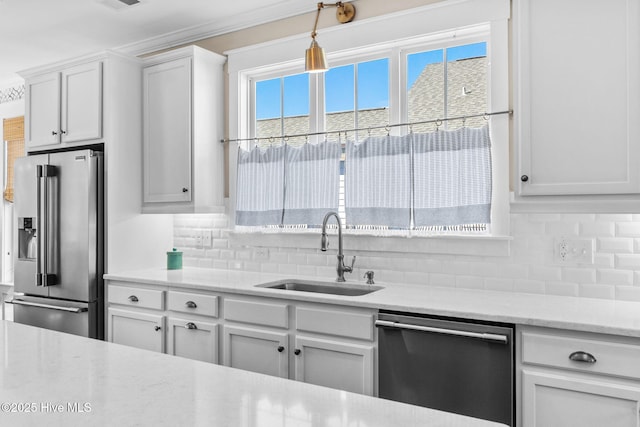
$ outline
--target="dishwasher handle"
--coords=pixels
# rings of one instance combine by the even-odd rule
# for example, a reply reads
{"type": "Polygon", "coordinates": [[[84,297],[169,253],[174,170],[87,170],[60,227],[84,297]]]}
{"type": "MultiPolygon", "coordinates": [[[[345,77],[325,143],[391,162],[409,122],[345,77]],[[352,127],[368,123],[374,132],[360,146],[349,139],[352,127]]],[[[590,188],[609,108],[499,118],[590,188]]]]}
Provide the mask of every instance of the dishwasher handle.
{"type": "Polygon", "coordinates": [[[417,331],[422,332],[435,333],[447,335],[458,336],[477,339],[504,344],[508,344],[508,336],[504,335],[487,333],[476,332],[425,326],[382,320],[375,320],[375,327],[382,327],[417,331]]]}

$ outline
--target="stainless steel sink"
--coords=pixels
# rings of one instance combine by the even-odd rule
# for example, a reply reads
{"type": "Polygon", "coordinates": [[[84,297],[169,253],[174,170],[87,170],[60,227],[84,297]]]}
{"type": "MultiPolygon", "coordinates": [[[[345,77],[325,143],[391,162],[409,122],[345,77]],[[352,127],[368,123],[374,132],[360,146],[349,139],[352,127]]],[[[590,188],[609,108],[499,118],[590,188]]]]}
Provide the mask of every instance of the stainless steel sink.
{"type": "Polygon", "coordinates": [[[283,290],[341,295],[346,296],[361,296],[383,289],[381,286],[351,284],[347,284],[343,282],[339,284],[289,279],[291,280],[283,280],[256,285],[258,287],[283,290]]]}

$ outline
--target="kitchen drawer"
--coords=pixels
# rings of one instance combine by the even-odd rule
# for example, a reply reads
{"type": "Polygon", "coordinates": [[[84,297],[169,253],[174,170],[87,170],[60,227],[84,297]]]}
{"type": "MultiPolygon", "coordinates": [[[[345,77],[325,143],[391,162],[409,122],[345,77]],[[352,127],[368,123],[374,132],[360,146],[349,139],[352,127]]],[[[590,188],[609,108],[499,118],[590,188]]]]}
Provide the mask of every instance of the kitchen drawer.
{"type": "Polygon", "coordinates": [[[373,315],[371,314],[332,310],[321,308],[296,307],[296,330],[301,331],[312,332],[346,337],[372,341],[374,338],[373,315]]]}
{"type": "Polygon", "coordinates": [[[167,296],[167,309],[173,311],[195,314],[218,318],[218,296],[193,293],[173,291],[168,291],[167,296]]]}
{"type": "Polygon", "coordinates": [[[224,298],[224,318],[227,320],[254,324],[264,326],[271,326],[283,328],[288,328],[288,305],[281,303],[269,303],[234,299],[224,298]]]}
{"type": "Polygon", "coordinates": [[[640,379],[640,345],[625,344],[604,339],[575,337],[560,335],[549,335],[524,331],[522,335],[522,353],[523,363],[535,364],[564,369],[625,377],[636,379],[640,379]],[[593,363],[574,361],[568,357],[575,352],[587,352],[597,360],[593,363]]]}
{"type": "Polygon", "coordinates": [[[163,297],[164,291],[160,290],[121,286],[109,286],[108,291],[108,301],[109,303],[160,310],[164,310],[163,297]]]}

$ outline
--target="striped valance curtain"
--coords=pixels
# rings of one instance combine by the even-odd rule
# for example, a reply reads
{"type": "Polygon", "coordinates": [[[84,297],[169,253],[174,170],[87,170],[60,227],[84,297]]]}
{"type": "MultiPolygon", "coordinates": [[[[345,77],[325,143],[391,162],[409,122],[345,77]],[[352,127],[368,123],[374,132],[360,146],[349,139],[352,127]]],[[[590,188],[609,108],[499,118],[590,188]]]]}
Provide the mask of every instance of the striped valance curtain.
{"type": "Polygon", "coordinates": [[[469,128],[465,127],[451,131],[439,131],[422,134],[409,135],[413,142],[413,214],[415,227],[431,227],[454,226],[472,224],[489,224],[491,207],[491,160],[489,130],[487,125],[481,128],[469,128]]]}
{"type": "Polygon", "coordinates": [[[345,192],[345,210],[347,223],[354,226],[386,226],[406,229],[410,227],[411,175],[411,140],[405,137],[383,136],[381,137],[369,137],[361,143],[347,142],[346,155],[345,192]]]}
{"type": "Polygon", "coordinates": [[[489,129],[486,125],[481,128],[462,128],[452,131],[438,131],[420,134],[410,134],[400,137],[385,137],[367,138],[362,143],[347,142],[345,204],[346,222],[351,228],[408,229],[437,229],[450,230],[467,225],[486,225],[490,223],[491,200],[491,163],[489,129]]]}
{"type": "MultiPolygon", "coordinates": [[[[480,128],[461,128],[456,130],[394,136],[370,137],[361,142],[347,141],[345,155],[344,204],[345,222],[349,228],[377,230],[418,230],[435,231],[484,230],[491,220],[491,200],[492,178],[489,129],[486,125],[480,128]]],[[[327,211],[339,211],[341,144],[334,142],[325,142],[320,144],[306,144],[297,147],[285,145],[263,149],[257,147],[250,151],[240,150],[238,158],[236,225],[243,227],[318,227],[327,211]]]]}
{"type": "Polygon", "coordinates": [[[250,151],[240,149],[238,155],[237,178],[236,225],[250,227],[299,226],[307,227],[321,225],[325,212],[338,210],[340,179],[340,162],[341,148],[338,143],[324,142],[319,144],[306,144],[299,146],[284,145],[263,149],[256,147],[250,151]]]}

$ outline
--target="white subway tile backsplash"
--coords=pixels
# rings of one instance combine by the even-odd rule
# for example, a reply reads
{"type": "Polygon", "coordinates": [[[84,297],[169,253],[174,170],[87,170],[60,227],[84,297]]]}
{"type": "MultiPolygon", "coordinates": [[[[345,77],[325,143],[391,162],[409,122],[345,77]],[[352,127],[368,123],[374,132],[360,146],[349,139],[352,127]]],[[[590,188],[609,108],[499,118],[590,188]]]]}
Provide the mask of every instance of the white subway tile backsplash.
{"type": "Polygon", "coordinates": [[[455,287],[459,288],[472,289],[484,289],[484,282],[481,277],[471,276],[456,276],[455,281],[455,287]]]}
{"type": "Polygon", "coordinates": [[[552,222],[547,222],[545,227],[545,231],[547,235],[554,236],[578,236],[579,227],[577,222],[573,221],[565,222],[567,221],[554,221],[552,222]]]}
{"type": "MultiPolygon", "coordinates": [[[[415,284],[420,285],[429,285],[429,278],[428,273],[422,272],[405,272],[404,276],[407,283],[415,284]]],[[[359,276],[362,277],[364,273],[359,276]]]]}
{"type": "Polygon", "coordinates": [[[498,266],[498,275],[499,277],[515,279],[524,279],[528,278],[528,274],[529,266],[524,264],[510,264],[506,263],[498,266]]]}
{"type": "Polygon", "coordinates": [[[596,270],[593,268],[575,268],[563,267],[561,275],[563,281],[567,282],[584,283],[596,283],[596,270]]]}
{"type": "Polygon", "coordinates": [[[615,257],[616,268],[625,269],[629,269],[633,270],[636,269],[640,269],[640,254],[616,254],[615,257]]]}
{"type": "Polygon", "coordinates": [[[614,299],[616,290],[615,286],[600,284],[579,284],[579,296],[589,298],[614,299]]]}
{"type": "Polygon", "coordinates": [[[288,256],[288,263],[292,264],[301,265],[305,265],[306,263],[307,255],[303,253],[289,253],[288,256]]]}
{"type": "Polygon", "coordinates": [[[545,282],[537,280],[520,280],[518,279],[514,281],[514,291],[524,293],[545,294],[545,282]]]}
{"type": "MultiPolygon", "coordinates": [[[[405,282],[423,286],[442,286],[530,293],[576,296],[588,298],[614,298],[619,300],[640,301],[640,214],[512,214],[510,220],[511,236],[510,255],[503,257],[486,257],[480,251],[477,255],[421,254],[376,251],[372,250],[358,256],[353,275],[347,275],[348,280],[362,281],[363,271],[375,270],[377,281],[386,283],[405,282]],[[561,236],[573,236],[595,238],[594,264],[579,266],[561,266],[553,258],[555,239],[561,236]]],[[[174,215],[174,245],[183,251],[183,265],[210,268],[227,268],[316,277],[321,280],[335,280],[336,252],[324,253],[315,248],[269,248],[264,258],[253,257],[254,248],[231,245],[228,215],[222,214],[199,214],[195,215],[174,215]],[[212,248],[199,248],[195,233],[201,230],[210,230],[212,237],[212,248]]],[[[346,253],[345,262],[350,262],[352,254],[346,253]]]]}
{"type": "Polygon", "coordinates": [[[620,237],[618,238],[598,238],[596,241],[597,252],[616,253],[634,253],[634,239],[630,238],[624,238],[620,237]]]}
{"type": "Polygon", "coordinates": [[[514,288],[515,281],[513,279],[501,278],[485,278],[485,289],[490,290],[497,291],[501,291],[512,292],[514,288]]]}
{"type": "Polygon", "coordinates": [[[640,287],[620,286],[616,286],[616,299],[620,300],[640,302],[640,287]]]}
{"type": "Polygon", "coordinates": [[[603,269],[597,269],[597,283],[608,283],[614,285],[626,285],[631,286],[634,282],[634,278],[633,271],[627,270],[603,269]]]}
{"type": "Polygon", "coordinates": [[[297,274],[305,276],[316,276],[317,269],[315,266],[302,264],[298,264],[297,267],[297,274]]]}
{"type": "Polygon", "coordinates": [[[546,282],[546,293],[550,295],[565,296],[572,296],[576,297],[579,296],[579,286],[575,283],[571,283],[554,281],[552,282],[546,282]]]}
{"type": "Polygon", "coordinates": [[[561,281],[561,267],[552,267],[540,265],[530,265],[529,268],[529,278],[534,280],[551,281],[561,281]]]}
{"type": "Polygon", "coordinates": [[[278,267],[278,273],[295,275],[299,272],[298,271],[297,265],[293,264],[279,264],[278,267]]]}
{"type": "Polygon", "coordinates": [[[596,219],[597,221],[608,222],[625,222],[632,221],[633,219],[633,215],[631,214],[598,214],[596,215],[596,219]]]}
{"type": "Polygon", "coordinates": [[[429,276],[429,284],[433,286],[454,287],[455,285],[455,276],[447,274],[439,273],[430,273],[429,276]]]}
{"type": "Polygon", "coordinates": [[[586,237],[615,237],[615,226],[613,223],[605,222],[583,222],[579,224],[579,235],[586,237]]]}
{"type": "Polygon", "coordinates": [[[473,276],[489,277],[493,277],[498,276],[498,272],[503,265],[496,263],[488,262],[469,262],[469,274],[473,276]]]}
{"type": "Polygon", "coordinates": [[[640,237],[640,223],[634,222],[622,222],[616,224],[616,235],[620,237],[640,237]]]}
{"type": "Polygon", "coordinates": [[[594,256],[594,267],[601,268],[614,268],[615,264],[615,259],[614,254],[610,253],[596,253],[594,256]]]}

